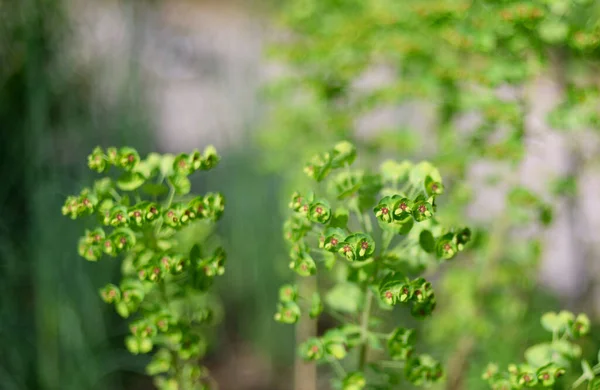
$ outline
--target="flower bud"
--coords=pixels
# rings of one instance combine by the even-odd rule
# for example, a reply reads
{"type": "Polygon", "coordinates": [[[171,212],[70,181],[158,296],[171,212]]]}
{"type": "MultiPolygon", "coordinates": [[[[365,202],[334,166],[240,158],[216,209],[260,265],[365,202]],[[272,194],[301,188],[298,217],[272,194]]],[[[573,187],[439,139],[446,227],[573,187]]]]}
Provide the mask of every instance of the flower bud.
{"type": "Polygon", "coordinates": [[[126,228],[119,228],[113,231],[109,237],[110,240],[113,244],[117,252],[121,252],[130,249],[135,245],[136,241],[136,237],[134,233],[130,229],[126,228]]]}
{"type": "Polygon", "coordinates": [[[296,286],[287,284],[287,285],[282,286],[279,291],[279,300],[282,302],[295,302],[297,297],[297,288],[296,286]]]}
{"type": "Polygon", "coordinates": [[[309,208],[308,219],[311,221],[320,223],[325,224],[331,219],[331,208],[327,202],[323,200],[319,201],[316,201],[311,204],[309,208]]]}
{"type": "Polygon", "coordinates": [[[162,373],[167,373],[170,369],[172,365],[172,355],[168,349],[164,348],[158,351],[153,357],[150,363],[146,367],[146,372],[148,375],[155,376],[162,373]]]}
{"type": "Polygon", "coordinates": [[[333,329],[326,332],[322,339],[322,344],[324,345],[325,353],[329,356],[337,360],[341,360],[345,358],[347,354],[347,340],[346,336],[344,332],[338,329],[333,329]]]}
{"type": "Polygon", "coordinates": [[[185,258],[181,255],[172,255],[164,254],[159,257],[159,266],[165,271],[173,274],[177,274],[183,271],[186,262],[185,258]]]}
{"type": "Polygon", "coordinates": [[[131,171],[136,168],[140,161],[140,157],[138,153],[135,149],[128,147],[123,147],[119,150],[118,157],[118,166],[122,168],[126,171],[131,171]]]}
{"type": "Polygon", "coordinates": [[[393,214],[394,210],[393,209],[394,203],[390,197],[386,196],[380,200],[377,206],[373,209],[375,213],[376,218],[382,222],[387,223],[391,223],[393,219],[393,214]]]}
{"type": "Polygon", "coordinates": [[[290,263],[290,268],[294,270],[298,275],[303,276],[310,276],[316,274],[316,265],[313,259],[308,253],[302,252],[299,256],[290,263]]]}
{"type": "Polygon", "coordinates": [[[180,204],[173,204],[170,208],[163,211],[163,220],[166,225],[172,228],[177,228],[181,226],[181,219],[182,209],[180,204]]]}
{"type": "Polygon", "coordinates": [[[347,236],[344,230],[337,228],[327,228],[324,233],[323,248],[328,251],[334,253],[339,251],[340,246],[345,240],[347,236]]]}
{"type": "Polygon", "coordinates": [[[296,323],[299,318],[301,313],[299,306],[295,302],[291,301],[279,302],[277,306],[278,307],[277,312],[274,317],[275,320],[279,322],[290,324],[296,323]]]}
{"type": "Polygon", "coordinates": [[[561,376],[564,370],[560,367],[553,363],[549,363],[538,369],[536,373],[538,381],[542,384],[543,387],[549,387],[553,386],[557,378],[561,376]]]}
{"type": "Polygon", "coordinates": [[[102,247],[98,245],[88,243],[85,237],[82,237],[79,242],[78,247],[78,254],[84,258],[89,261],[97,261],[101,257],[102,253],[102,247]]]}
{"type": "Polygon", "coordinates": [[[162,332],[166,332],[169,330],[169,326],[173,324],[176,322],[172,315],[169,312],[166,311],[157,313],[153,320],[153,322],[155,325],[158,331],[162,332]]]}
{"type": "Polygon", "coordinates": [[[121,293],[118,287],[112,284],[108,284],[100,290],[100,294],[102,298],[105,302],[109,304],[119,302],[121,298],[121,293]]]}
{"type": "Polygon", "coordinates": [[[129,223],[129,216],[127,210],[124,206],[117,205],[113,207],[110,211],[109,224],[114,227],[127,226],[129,223]]]}
{"type": "Polygon", "coordinates": [[[78,197],[72,196],[68,196],[62,208],[62,214],[66,216],[68,216],[72,219],[76,219],[78,215],[78,209],[79,201],[78,197]]]}
{"type": "Polygon", "coordinates": [[[223,275],[225,270],[224,265],[226,257],[225,258],[225,253],[222,248],[217,248],[211,257],[207,259],[202,261],[199,266],[204,272],[206,276],[211,277],[218,275],[223,275]]]}
{"type": "Polygon", "coordinates": [[[308,203],[306,199],[303,195],[298,192],[294,192],[292,196],[292,198],[289,204],[289,207],[293,210],[297,212],[299,212],[304,206],[308,204],[308,203]]]}
{"type": "Polygon", "coordinates": [[[456,254],[458,250],[457,246],[455,242],[455,235],[452,233],[447,233],[437,239],[435,246],[436,253],[439,258],[442,258],[447,260],[452,258],[456,254]]]}
{"type": "Polygon", "coordinates": [[[457,231],[456,236],[457,247],[459,251],[463,250],[465,245],[471,240],[471,230],[468,228],[462,228],[457,231]]]}
{"type": "Polygon", "coordinates": [[[299,346],[299,352],[301,357],[306,361],[316,361],[322,359],[324,355],[324,348],[320,340],[316,338],[311,338],[306,341],[299,346]]]}
{"type": "Polygon", "coordinates": [[[142,354],[150,352],[153,346],[152,340],[148,338],[140,338],[133,336],[128,336],[125,341],[126,346],[130,353],[136,355],[142,353],[142,354]]]}
{"type": "Polygon", "coordinates": [[[533,370],[527,369],[523,370],[522,369],[518,377],[518,382],[521,386],[530,387],[534,387],[538,384],[538,379],[536,374],[533,370]]]}
{"type": "Polygon", "coordinates": [[[143,338],[154,337],[157,333],[157,329],[155,325],[144,318],[133,322],[129,326],[130,330],[133,335],[139,338],[143,338]]]}
{"type": "Polygon", "coordinates": [[[443,185],[439,182],[433,180],[431,176],[427,176],[425,179],[425,188],[428,196],[433,196],[440,195],[443,193],[444,189],[443,185]]]}
{"type": "Polygon", "coordinates": [[[497,375],[498,371],[498,366],[495,364],[489,363],[491,364],[488,364],[485,371],[482,375],[482,379],[487,380],[489,380],[493,378],[497,375]]]}
{"type": "Polygon", "coordinates": [[[387,347],[388,353],[393,360],[398,360],[402,361],[408,359],[412,354],[414,349],[413,346],[414,330],[402,328],[397,328],[390,336],[387,341],[387,347]]]}
{"type": "Polygon", "coordinates": [[[342,390],[363,390],[367,384],[364,374],[360,372],[352,372],[345,377],[342,382],[342,390]]]}
{"type": "Polygon", "coordinates": [[[205,208],[207,211],[206,216],[214,221],[216,221],[221,217],[224,210],[225,204],[225,200],[223,196],[219,193],[209,193],[205,195],[203,202],[205,208]]]}
{"type": "Polygon", "coordinates": [[[433,216],[433,208],[431,204],[425,200],[418,200],[414,202],[413,216],[416,222],[421,222],[427,220],[433,216]]]}
{"type": "Polygon", "coordinates": [[[181,343],[180,342],[181,346],[178,352],[178,356],[183,360],[188,360],[194,358],[198,358],[205,354],[206,348],[206,342],[199,335],[186,332],[183,336],[181,343]]]}
{"type": "Polygon", "coordinates": [[[220,157],[217,152],[214,146],[210,145],[204,149],[202,157],[200,169],[205,170],[209,170],[215,167],[220,161],[220,157]]]}
{"type": "Polygon", "coordinates": [[[192,165],[190,161],[190,156],[186,153],[181,153],[174,158],[173,165],[173,170],[176,175],[182,176],[186,176],[192,173],[192,165]]]}
{"type": "Polygon", "coordinates": [[[589,333],[590,329],[590,321],[586,314],[579,314],[575,320],[571,328],[571,332],[575,338],[578,338],[585,335],[589,333]]]}
{"type": "Polygon", "coordinates": [[[101,147],[96,147],[88,157],[88,167],[92,170],[101,173],[105,171],[108,166],[108,162],[106,157],[101,147]]]}
{"type": "Polygon", "coordinates": [[[340,250],[342,254],[346,256],[347,259],[352,261],[356,260],[360,261],[365,260],[369,258],[374,254],[375,248],[375,243],[373,239],[368,235],[360,233],[357,233],[347,237],[342,245],[340,250]],[[352,256],[349,256],[348,247],[353,251],[352,256]]]}
{"type": "Polygon", "coordinates": [[[428,355],[422,355],[409,359],[406,364],[405,371],[406,378],[412,383],[417,386],[428,386],[433,383],[439,381],[443,375],[443,371],[440,363],[428,355]]]}
{"type": "Polygon", "coordinates": [[[107,163],[111,165],[116,166],[118,165],[119,155],[118,150],[114,147],[110,147],[106,150],[106,154],[105,156],[107,160],[107,163]]]}
{"type": "MultiPolygon", "coordinates": [[[[144,217],[145,211],[145,205],[143,203],[133,206],[128,209],[128,216],[130,225],[140,227],[146,222],[145,215],[144,217]]],[[[148,202],[143,202],[146,203],[148,202]]]]}
{"type": "Polygon", "coordinates": [[[391,198],[392,205],[391,205],[393,212],[393,218],[397,221],[403,221],[413,214],[414,204],[410,199],[396,195],[391,198]]]}

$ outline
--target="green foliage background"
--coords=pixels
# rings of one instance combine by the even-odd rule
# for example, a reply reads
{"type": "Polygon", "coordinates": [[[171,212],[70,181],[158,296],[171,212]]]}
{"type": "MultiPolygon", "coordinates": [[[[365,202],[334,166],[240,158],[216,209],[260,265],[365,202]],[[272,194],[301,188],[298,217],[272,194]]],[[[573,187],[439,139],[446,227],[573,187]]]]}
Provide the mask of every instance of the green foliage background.
{"type": "MultiPolygon", "coordinates": [[[[267,362],[267,388],[289,389],[293,358],[291,330],[272,321],[278,286],[290,276],[280,230],[287,196],[306,179],[296,175],[305,159],[340,139],[352,139],[373,164],[388,156],[433,160],[449,185],[443,210],[449,210],[447,217],[468,225],[463,212],[478,189],[463,185],[471,163],[486,159],[517,167],[526,152],[525,114],[530,107],[527,90],[538,76],[550,74],[565,87],[564,101],[550,118],[551,123],[577,137],[580,130],[599,127],[597,77],[599,4],[591,1],[546,0],[527,1],[393,0],[288,0],[281,11],[283,27],[294,34],[273,50],[275,58],[291,70],[290,76],[278,80],[266,89],[267,109],[265,122],[246,124],[252,130],[260,129],[258,138],[244,132],[245,148],[223,152],[222,165],[194,187],[222,191],[229,202],[219,231],[231,261],[218,289],[226,311],[225,320],[213,346],[209,364],[237,373],[226,361],[246,343],[267,362]],[[415,101],[428,103],[432,130],[412,129],[407,125],[383,130],[374,138],[357,137],[354,131],[357,118],[376,109],[415,101]],[[352,85],[374,64],[391,68],[395,81],[371,90],[356,91],[352,85]],[[464,113],[477,113],[483,120],[472,132],[458,132],[457,121],[464,113]],[[506,84],[515,85],[517,99],[498,98],[492,88],[506,84]]],[[[91,180],[83,161],[95,145],[129,144],[144,152],[161,148],[151,137],[155,130],[135,65],[130,67],[130,82],[112,105],[101,104],[94,92],[94,75],[74,72],[63,47],[70,32],[65,3],[58,1],[25,0],[17,2],[0,1],[0,347],[0,389],[120,389],[149,388],[150,382],[143,377],[144,358],[131,358],[122,344],[128,328],[97,296],[97,289],[118,274],[116,263],[89,264],[77,256],[75,245],[81,229],[59,215],[64,197],[91,180]]],[[[555,200],[573,195],[564,191],[531,194],[516,191],[508,198],[509,210],[501,219],[480,223],[472,251],[435,276],[440,304],[426,329],[420,329],[437,356],[468,364],[450,368],[459,374],[447,389],[483,389],[480,375],[489,360],[503,365],[520,359],[526,346],[544,339],[539,322],[540,313],[566,306],[539,288],[534,280],[541,249],[536,239],[523,240],[516,227],[543,222],[537,215],[555,200]]],[[[574,308],[591,314],[593,300],[583,297],[574,308]]],[[[596,335],[583,350],[592,357],[600,339],[596,335]]],[[[577,182],[576,167],[566,179],[565,183],[577,182]]],[[[581,163],[594,166],[599,155],[581,163]]]]}

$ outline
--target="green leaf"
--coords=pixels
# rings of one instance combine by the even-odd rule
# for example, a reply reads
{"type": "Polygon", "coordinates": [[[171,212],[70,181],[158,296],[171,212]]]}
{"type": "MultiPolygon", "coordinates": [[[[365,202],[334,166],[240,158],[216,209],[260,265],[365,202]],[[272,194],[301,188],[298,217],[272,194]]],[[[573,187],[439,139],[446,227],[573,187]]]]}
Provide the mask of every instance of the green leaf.
{"type": "Polygon", "coordinates": [[[201,250],[199,245],[198,244],[194,244],[190,251],[189,256],[192,263],[192,264],[196,264],[201,258],[201,250]]]}
{"type": "Polygon", "coordinates": [[[359,303],[364,301],[363,295],[364,294],[358,286],[352,283],[339,283],[330,290],[325,297],[325,301],[328,306],[337,311],[348,313],[357,313],[360,307],[359,303]]]}
{"type": "Polygon", "coordinates": [[[175,190],[175,193],[179,195],[185,195],[189,193],[191,189],[191,183],[187,176],[179,175],[169,179],[175,190]]]}
{"type": "Polygon", "coordinates": [[[145,183],[141,188],[143,192],[151,196],[160,196],[164,195],[168,192],[168,188],[165,186],[161,184],[151,183],[145,183]]]}
{"type": "Polygon", "coordinates": [[[406,180],[413,166],[411,162],[405,161],[399,163],[393,160],[386,160],[381,164],[380,169],[381,174],[384,182],[388,182],[397,183],[406,180]]]}
{"type": "Polygon", "coordinates": [[[425,252],[429,253],[433,253],[435,250],[435,240],[431,231],[427,230],[422,230],[419,236],[419,243],[421,247],[425,252]]]}
{"type": "Polygon", "coordinates": [[[348,221],[349,217],[349,213],[348,209],[344,208],[337,208],[333,214],[332,218],[329,223],[329,226],[335,228],[346,228],[348,221]]]}
{"type": "Polygon", "coordinates": [[[160,171],[162,176],[164,177],[168,177],[172,175],[174,171],[173,169],[173,165],[175,158],[175,156],[171,154],[166,154],[162,156],[160,163],[160,171]]]}
{"type": "Polygon", "coordinates": [[[547,42],[555,44],[561,42],[565,40],[568,34],[569,30],[569,26],[565,22],[558,20],[554,20],[550,19],[542,22],[539,26],[539,32],[541,39],[547,42]]]}
{"type": "Polygon", "coordinates": [[[432,181],[440,183],[442,182],[442,178],[437,168],[434,167],[430,162],[424,161],[414,166],[410,171],[409,176],[409,180],[412,185],[416,188],[423,188],[427,176],[430,176],[432,181]]]}
{"type": "Polygon", "coordinates": [[[319,294],[318,292],[314,292],[312,297],[310,313],[309,314],[311,318],[317,318],[322,312],[324,308],[319,294]]]}
{"type": "Polygon", "coordinates": [[[553,353],[553,349],[550,344],[546,343],[535,345],[529,348],[525,352],[525,357],[527,362],[532,366],[537,368],[545,365],[552,361],[553,353]]]}
{"type": "Polygon", "coordinates": [[[135,190],[144,184],[145,180],[142,174],[135,172],[127,172],[120,177],[117,182],[117,187],[124,191],[133,191],[135,190]]]}
{"type": "Polygon", "coordinates": [[[332,154],[332,163],[331,161],[332,168],[338,168],[342,167],[346,165],[351,165],[354,161],[356,157],[356,150],[355,146],[351,143],[347,141],[343,141],[336,144],[333,149],[332,154]]]}
{"type": "Polygon", "coordinates": [[[563,321],[556,313],[552,312],[548,312],[543,315],[541,319],[541,323],[544,328],[545,329],[551,332],[557,332],[562,329],[565,325],[563,321]]]}

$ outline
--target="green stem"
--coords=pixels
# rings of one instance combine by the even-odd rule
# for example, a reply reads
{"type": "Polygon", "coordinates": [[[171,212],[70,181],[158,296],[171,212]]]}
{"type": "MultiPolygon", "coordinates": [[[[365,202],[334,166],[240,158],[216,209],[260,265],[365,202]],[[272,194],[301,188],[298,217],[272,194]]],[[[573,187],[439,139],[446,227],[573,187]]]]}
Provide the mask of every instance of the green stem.
{"type": "Polygon", "coordinates": [[[367,360],[368,348],[368,329],[369,321],[371,313],[372,301],[373,295],[371,289],[369,289],[367,283],[366,288],[366,300],[364,309],[362,313],[361,324],[361,345],[359,357],[359,370],[363,371],[367,360]]]}
{"type": "Polygon", "coordinates": [[[582,375],[573,383],[572,388],[573,389],[577,388],[579,386],[585,382],[588,378],[584,375],[582,375]]]}
{"type": "Polygon", "coordinates": [[[328,362],[333,368],[338,376],[338,377],[343,378],[345,378],[347,374],[346,373],[345,369],[342,366],[338,360],[334,359],[329,359],[328,362]]]}
{"type": "MultiPolygon", "coordinates": [[[[368,281],[365,286],[365,293],[366,295],[365,306],[362,313],[361,324],[361,346],[359,354],[359,370],[364,370],[367,361],[368,349],[369,319],[370,319],[373,302],[373,293],[369,286],[368,281]]],[[[389,247],[393,238],[393,233],[384,230],[382,241],[382,246],[379,257],[385,254],[389,247]]],[[[373,272],[373,278],[376,282],[378,276],[379,266],[378,258],[375,258],[375,268],[373,272]]]]}
{"type": "Polygon", "coordinates": [[[121,197],[114,188],[111,188],[109,191],[110,193],[114,198],[118,203],[121,199],[121,197]]]}
{"type": "MultiPolygon", "coordinates": [[[[168,182],[169,188],[169,192],[166,205],[165,204],[165,208],[169,208],[172,204],[174,199],[175,193],[175,189],[169,181],[168,182]]],[[[157,225],[155,232],[155,235],[159,235],[157,234],[159,233],[163,223],[163,219],[161,218],[157,225]]]]}

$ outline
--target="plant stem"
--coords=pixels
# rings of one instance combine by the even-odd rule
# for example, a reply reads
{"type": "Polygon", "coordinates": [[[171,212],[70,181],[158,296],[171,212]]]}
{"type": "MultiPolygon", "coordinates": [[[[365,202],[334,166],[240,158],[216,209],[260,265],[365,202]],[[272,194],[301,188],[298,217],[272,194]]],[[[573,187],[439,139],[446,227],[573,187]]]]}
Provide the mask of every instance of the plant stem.
{"type": "MultiPolygon", "coordinates": [[[[361,324],[361,346],[359,356],[359,370],[364,370],[367,361],[368,349],[369,319],[370,319],[373,301],[373,293],[369,286],[369,281],[365,285],[365,295],[366,293],[365,305],[362,313],[361,324]]],[[[388,250],[393,238],[393,233],[385,230],[383,233],[381,250],[378,257],[374,258],[375,266],[373,273],[373,280],[377,280],[379,268],[379,261],[381,256],[388,250]]]]}
{"type": "Polygon", "coordinates": [[[367,283],[366,288],[366,300],[364,309],[362,314],[361,323],[361,345],[359,359],[359,370],[363,371],[367,360],[368,348],[368,330],[369,320],[371,312],[372,302],[373,295],[371,289],[369,289],[367,283]]]}
{"type": "Polygon", "coordinates": [[[339,378],[343,378],[346,376],[346,372],[338,360],[334,359],[329,359],[328,362],[334,369],[339,378]]]}
{"type": "MultiPolygon", "coordinates": [[[[167,181],[169,186],[169,192],[166,205],[165,204],[165,208],[169,208],[171,206],[174,199],[175,191],[175,189],[169,181],[167,181]]],[[[162,218],[158,223],[155,231],[155,235],[158,235],[162,226],[163,220],[162,218]]]]}

